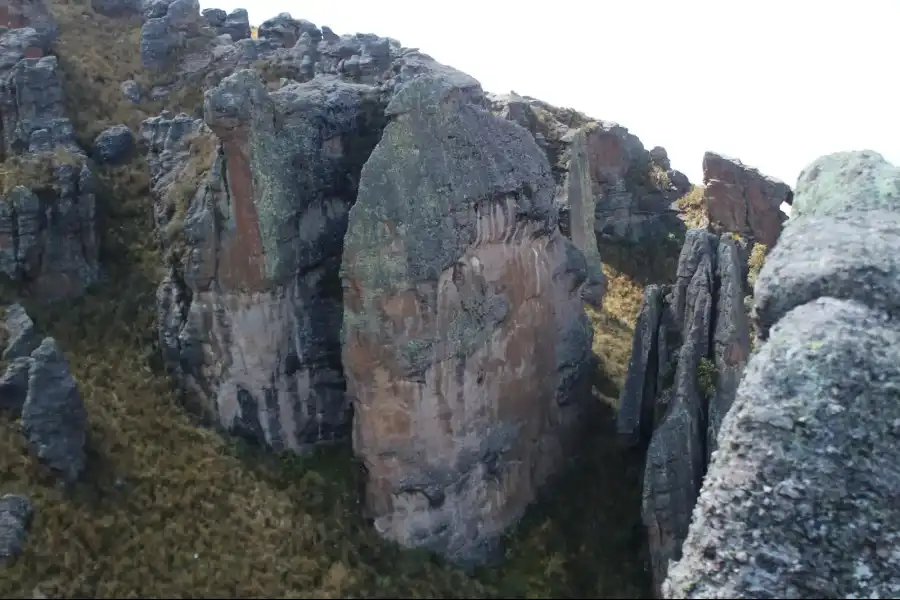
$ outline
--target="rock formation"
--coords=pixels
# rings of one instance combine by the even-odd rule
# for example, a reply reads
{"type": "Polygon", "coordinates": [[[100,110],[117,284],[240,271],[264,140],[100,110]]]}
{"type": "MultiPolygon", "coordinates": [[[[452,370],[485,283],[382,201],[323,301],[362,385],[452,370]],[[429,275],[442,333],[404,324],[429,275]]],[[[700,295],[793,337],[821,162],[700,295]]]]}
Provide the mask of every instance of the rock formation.
{"type": "Polygon", "coordinates": [[[254,72],[240,71],[206,94],[205,119],[211,129],[185,116],[147,121],[144,136],[150,140],[159,197],[170,202],[158,212],[161,227],[183,227],[184,251],[174,260],[172,273],[160,290],[163,345],[171,362],[221,424],[278,449],[301,449],[316,442],[341,438],[350,432],[340,355],[341,289],[338,274],[347,213],[356,196],[356,177],[380,133],[378,98],[371,88],[328,78],[287,86],[269,95],[254,72]],[[189,161],[177,162],[189,135],[209,138],[210,147],[200,149],[193,160],[206,161],[208,173],[184,174],[196,167],[189,161]],[[169,166],[180,169],[173,178],[169,166]]]}
{"type": "Polygon", "coordinates": [[[900,171],[874,152],[851,152],[824,156],[802,171],[795,190],[798,215],[790,220],[756,281],[754,309],[759,335],[767,340],[749,361],[732,407],[723,422],[719,436],[720,450],[713,455],[680,560],[671,566],[663,591],[665,598],[885,598],[900,595],[900,511],[895,500],[900,492],[900,429],[900,368],[900,329],[896,322],[900,275],[900,171]]]}
{"type": "Polygon", "coordinates": [[[0,176],[0,272],[9,280],[47,298],[77,296],[99,278],[99,253],[94,176],[86,162],[86,156],[76,143],[73,127],[65,114],[56,56],[44,56],[52,40],[53,28],[36,6],[26,3],[33,11],[18,14],[19,24],[27,13],[43,28],[23,27],[0,33],[0,160],[5,161],[0,176]]]}
{"type": "Polygon", "coordinates": [[[750,328],[743,302],[748,290],[744,255],[730,234],[720,236],[701,230],[689,230],[678,263],[676,284],[669,286],[648,285],[638,319],[627,377],[620,400],[618,418],[619,433],[629,445],[648,445],[644,479],[642,515],[648,534],[653,576],[657,589],[664,579],[668,562],[678,556],[691,519],[691,514],[710,455],[715,448],[720,422],[732,404],[741,373],[750,351],[750,328]]]}
{"type": "Polygon", "coordinates": [[[574,442],[589,395],[584,387],[592,334],[579,297],[587,274],[583,255],[558,231],[550,165],[527,131],[482,109],[481,89],[475,79],[447,70],[419,76],[400,88],[387,107],[388,126],[362,171],[358,201],[352,209],[344,251],[345,306],[343,358],[355,410],[354,448],[367,470],[365,505],[380,533],[407,546],[429,548],[462,563],[478,563],[493,554],[503,530],[518,520],[544,481],[559,471],[574,442]]]}
{"type": "Polygon", "coordinates": [[[21,416],[21,425],[33,453],[65,482],[72,482],[78,479],[86,466],[85,444],[87,428],[87,415],[76,383],[70,372],[62,352],[53,338],[39,336],[31,319],[21,305],[15,304],[7,309],[5,330],[8,340],[2,358],[9,363],[4,374],[0,379],[0,409],[17,418],[21,416]]]}
{"type": "Polygon", "coordinates": [[[6,494],[0,497],[0,567],[4,566],[8,561],[16,557],[22,550],[27,532],[30,525],[33,509],[30,501],[26,496],[6,494]]]}
{"type": "Polygon", "coordinates": [[[745,165],[739,160],[722,156],[708,151],[703,158],[703,169],[704,195],[711,225],[721,230],[735,233],[771,248],[776,243],[787,216],[779,209],[782,203],[792,204],[793,193],[787,184],[762,174],[757,170],[745,165]]]}
{"type": "MultiPolygon", "coordinates": [[[[685,230],[672,203],[690,189],[690,184],[685,174],[672,169],[664,148],[656,148],[651,152],[646,150],[640,140],[624,127],[612,122],[595,120],[569,109],[559,109],[538,100],[513,94],[505,96],[490,96],[493,111],[531,131],[540,147],[547,153],[557,186],[556,199],[561,211],[561,227],[566,232],[571,219],[585,218],[599,241],[609,244],[633,244],[655,242],[673,232],[681,233],[685,230]]],[[[572,228],[572,240],[583,249],[589,245],[580,241],[579,227],[572,228]]],[[[589,249],[586,254],[590,262],[592,254],[589,249]]]]}

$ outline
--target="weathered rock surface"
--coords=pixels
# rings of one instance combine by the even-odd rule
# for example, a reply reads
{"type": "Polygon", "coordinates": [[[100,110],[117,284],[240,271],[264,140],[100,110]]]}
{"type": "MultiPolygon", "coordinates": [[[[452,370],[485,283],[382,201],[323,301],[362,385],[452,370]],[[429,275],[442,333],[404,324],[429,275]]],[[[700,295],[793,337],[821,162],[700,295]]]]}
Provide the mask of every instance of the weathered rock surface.
{"type": "Polygon", "coordinates": [[[39,46],[48,46],[56,37],[56,24],[51,16],[46,3],[42,0],[5,0],[0,6],[0,27],[6,27],[12,30],[27,28],[31,28],[39,34],[41,41],[39,46]]]}
{"type": "Polygon", "coordinates": [[[49,46],[46,38],[31,28],[9,30],[0,36],[0,158],[4,162],[4,171],[0,179],[0,272],[11,280],[28,286],[31,291],[47,298],[77,296],[98,279],[100,274],[94,175],[86,164],[86,155],[76,144],[74,129],[65,114],[56,56],[39,57],[49,46]]]}
{"type": "Polygon", "coordinates": [[[819,158],[802,171],[796,184],[796,199],[792,207],[792,218],[798,218],[806,215],[822,216],[874,210],[900,211],[900,167],[894,166],[878,153],[871,151],[833,153],[819,158]]]}
{"type": "Polygon", "coordinates": [[[110,163],[114,164],[123,162],[130,158],[135,145],[134,135],[130,129],[125,125],[117,125],[106,129],[95,138],[93,146],[93,155],[95,160],[102,163],[110,163]]]}
{"type": "Polygon", "coordinates": [[[31,501],[26,496],[10,494],[5,494],[0,499],[0,566],[19,555],[23,548],[33,512],[31,501]]]}
{"type": "Polygon", "coordinates": [[[373,88],[326,76],[268,93],[253,71],[239,71],[207,94],[205,113],[210,130],[186,116],[154,119],[145,123],[145,138],[150,140],[154,185],[163,204],[174,187],[190,185],[187,210],[179,217],[175,206],[161,206],[158,216],[164,229],[175,218],[182,218],[184,250],[160,291],[162,337],[168,360],[189,387],[200,394],[208,411],[225,427],[279,449],[301,450],[312,444],[349,435],[349,412],[340,360],[341,290],[338,272],[348,211],[356,197],[356,177],[380,134],[383,109],[373,88]],[[212,136],[216,132],[207,175],[190,180],[182,179],[191,162],[179,160],[188,134],[212,136]]]}
{"type": "Polygon", "coordinates": [[[171,66],[176,53],[183,48],[193,38],[199,37],[201,24],[199,0],[175,0],[171,2],[156,2],[145,6],[145,14],[149,16],[141,28],[140,49],[143,66],[150,70],[161,70],[171,66]]]}
{"type": "Polygon", "coordinates": [[[86,465],[85,447],[87,426],[87,415],[76,383],[69,370],[68,365],[56,341],[51,338],[44,338],[40,345],[31,355],[32,362],[29,369],[28,392],[22,410],[22,427],[30,445],[37,457],[66,481],[74,481],[80,476],[86,465]]]}
{"type": "Polygon", "coordinates": [[[572,227],[571,237],[592,263],[593,255],[590,245],[580,240],[581,218],[585,218],[601,242],[616,244],[631,244],[658,240],[673,232],[681,236],[685,229],[672,203],[691,189],[687,177],[671,168],[664,148],[654,148],[655,153],[648,152],[638,138],[618,124],[591,119],[570,109],[559,109],[538,100],[513,94],[505,96],[490,96],[491,106],[494,112],[528,129],[548,156],[557,186],[556,200],[561,212],[560,226],[568,236],[569,222],[579,224],[572,227]]]}
{"type": "Polygon", "coordinates": [[[76,383],[70,372],[66,360],[54,339],[47,337],[41,339],[35,330],[34,324],[21,305],[15,304],[7,309],[5,327],[8,337],[2,360],[9,361],[6,372],[0,379],[0,408],[16,418],[21,417],[22,428],[34,454],[66,482],[74,481],[80,476],[86,465],[85,447],[87,427],[87,414],[76,383]]]}
{"type": "Polygon", "coordinates": [[[251,37],[251,29],[248,12],[244,9],[236,9],[228,13],[220,9],[204,9],[203,14],[209,25],[213,27],[218,35],[226,35],[230,36],[230,40],[234,42],[251,37]]]}
{"type": "Polygon", "coordinates": [[[896,170],[874,152],[855,152],[823,156],[801,173],[794,206],[800,206],[800,216],[790,220],[757,279],[754,307],[760,331],[768,340],[749,362],[733,406],[723,421],[719,442],[701,492],[680,561],[672,565],[662,593],[668,598],[853,598],[896,597],[900,592],[900,509],[895,501],[900,493],[900,430],[900,328],[895,319],[900,268],[895,259],[900,251],[896,170]]]}
{"type": "Polygon", "coordinates": [[[559,471],[575,440],[588,393],[579,389],[588,361],[592,334],[579,297],[586,275],[585,257],[558,231],[552,179],[546,157],[527,131],[484,110],[480,86],[470,77],[450,71],[417,77],[398,90],[387,109],[390,122],[362,172],[358,202],[352,208],[344,252],[344,364],[355,409],[354,447],[367,469],[365,505],[379,533],[404,545],[428,548],[463,563],[479,563],[493,554],[501,533],[518,520],[542,484],[559,471]]]}
{"type": "Polygon", "coordinates": [[[711,152],[705,152],[703,159],[703,176],[705,201],[711,225],[719,230],[736,233],[771,248],[775,245],[781,232],[783,222],[789,217],[779,209],[782,203],[792,204],[793,194],[788,185],[776,179],[761,174],[758,170],[745,165],[741,161],[711,152]]]}
{"type": "Polygon", "coordinates": [[[91,7],[98,13],[107,16],[116,18],[131,17],[137,17],[142,14],[142,0],[91,0],[91,7]]]}
{"type": "Polygon", "coordinates": [[[743,300],[748,291],[742,257],[731,235],[718,236],[702,230],[689,230],[678,263],[676,283],[672,286],[647,286],[638,319],[626,381],[619,403],[618,430],[628,445],[642,444],[648,447],[644,478],[642,514],[648,533],[653,577],[657,590],[665,578],[668,563],[679,556],[710,455],[715,448],[720,423],[733,402],[739,380],[750,351],[750,328],[743,300]]]}

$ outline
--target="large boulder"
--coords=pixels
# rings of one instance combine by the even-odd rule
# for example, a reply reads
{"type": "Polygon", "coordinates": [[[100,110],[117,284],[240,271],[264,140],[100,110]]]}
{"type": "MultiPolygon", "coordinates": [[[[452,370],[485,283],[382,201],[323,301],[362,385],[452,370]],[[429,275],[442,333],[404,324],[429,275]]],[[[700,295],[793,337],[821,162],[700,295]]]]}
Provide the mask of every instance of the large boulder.
{"type": "Polygon", "coordinates": [[[769,340],[750,359],[731,410],[726,414],[680,560],[671,566],[663,591],[665,598],[887,598],[900,596],[900,507],[895,500],[900,493],[900,331],[897,322],[900,272],[900,177],[897,170],[874,152],[853,152],[824,156],[802,171],[793,205],[801,210],[788,223],[756,280],[754,309],[761,336],[769,340]]]}
{"type": "Polygon", "coordinates": [[[703,169],[704,195],[710,223],[722,230],[739,234],[771,248],[777,242],[783,223],[788,217],[780,208],[782,204],[792,204],[793,194],[788,185],[776,179],[761,174],[758,170],[746,165],[739,160],[711,152],[705,152],[703,159],[703,169]]]}
{"type": "Polygon", "coordinates": [[[588,392],[582,389],[592,336],[579,296],[587,275],[584,256],[558,230],[550,165],[529,132],[484,110],[478,83],[464,74],[448,70],[420,75],[399,88],[387,109],[390,122],[362,172],[359,197],[351,212],[343,263],[345,295],[343,360],[355,412],[354,447],[366,470],[365,506],[379,533],[405,546],[427,548],[464,564],[480,563],[493,555],[505,530],[518,520],[549,477],[559,472],[575,442],[588,392]]]}
{"type": "Polygon", "coordinates": [[[504,96],[490,96],[490,106],[495,113],[522,126],[531,132],[548,157],[556,184],[556,202],[560,211],[560,227],[568,236],[571,224],[571,238],[586,255],[591,271],[596,258],[595,240],[611,245],[631,245],[657,242],[672,234],[681,239],[686,229],[672,203],[691,189],[686,175],[672,169],[664,148],[646,149],[637,137],[616,123],[592,119],[570,109],[561,109],[535,99],[512,93],[504,96]],[[594,233],[586,240],[582,240],[584,228],[594,233]]]}
{"type": "Polygon", "coordinates": [[[157,217],[170,251],[170,275],[159,289],[161,338],[168,365],[200,399],[204,410],[225,428],[277,449],[301,450],[349,435],[349,414],[340,359],[341,297],[339,267],[348,211],[356,198],[357,176],[380,135],[383,109],[373,88],[326,76],[268,93],[254,72],[239,71],[205,94],[205,125],[186,116],[156,118],[145,123],[143,136],[150,143],[154,187],[158,195],[157,217]]]}

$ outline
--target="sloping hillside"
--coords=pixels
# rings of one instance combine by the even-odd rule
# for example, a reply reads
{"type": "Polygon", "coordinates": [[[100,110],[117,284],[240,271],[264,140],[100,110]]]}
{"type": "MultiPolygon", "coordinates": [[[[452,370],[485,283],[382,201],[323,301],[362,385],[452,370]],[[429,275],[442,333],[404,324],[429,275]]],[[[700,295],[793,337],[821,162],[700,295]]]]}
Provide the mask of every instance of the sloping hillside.
{"type": "MultiPolygon", "coordinates": [[[[422,553],[401,551],[380,540],[358,515],[356,470],[347,447],[326,450],[307,458],[269,456],[202,427],[182,405],[160,368],[155,329],[155,287],[161,276],[152,219],[146,162],[138,155],[123,167],[95,167],[101,182],[100,198],[105,218],[102,258],[108,279],[83,299],[47,306],[30,297],[24,302],[42,330],[58,339],[79,382],[90,416],[89,473],[70,495],[58,489],[29,455],[15,424],[3,421],[0,431],[0,491],[32,494],[37,508],[25,552],[0,578],[2,597],[228,597],[533,597],[647,597],[639,512],[639,460],[624,460],[609,436],[601,436],[571,477],[561,483],[553,503],[535,508],[510,541],[505,563],[471,577],[422,553]]],[[[125,123],[135,131],[142,120],[163,108],[159,103],[130,104],[118,88],[125,79],[145,80],[138,54],[139,25],[96,15],[86,0],[71,0],[51,6],[61,29],[53,51],[59,57],[71,120],[84,147],[107,125],[125,123]]],[[[627,277],[608,268],[610,287],[605,311],[593,314],[597,328],[595,347],[605,370],[597,378],[598,402],[616,397],[626,366],[641,289],[627,277]]],[[[198,94],[167,99],[169,109],[197,110],[198,94]]],[[[610,417],[596,428],[611,432],[610,417]]],[[[12,301],[15,290],[5,289],[4,300],[12,301]]]]}

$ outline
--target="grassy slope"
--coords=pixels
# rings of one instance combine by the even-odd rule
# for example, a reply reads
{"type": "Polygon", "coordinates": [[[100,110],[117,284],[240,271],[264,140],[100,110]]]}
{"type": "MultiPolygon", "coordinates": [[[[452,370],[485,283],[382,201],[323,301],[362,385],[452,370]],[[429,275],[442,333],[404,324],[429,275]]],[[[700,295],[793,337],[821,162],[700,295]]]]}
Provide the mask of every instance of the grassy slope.
{"type": "MultiPolygon", "coordinates": [[[[469,577],[418,552],[401,552],[379,540],[358,517],[355,472],[347,449],[337,449],[308,458],[266,456],[199,427],[181,407],[157,368],[154,328],[154,285],[160,274],[153,238],[146,168],[139,157],[129,166],[99,170],[107,215],[105,249],[110,281],[85,299],[54,308],[27,303],[39,326],[60,340],[81,387],[90,416],[90,473],[74,492],[67,495],[55,489],[41,468],[29,457],[16,426],[0,419],[0,492],[27,492],[34,497],[38,509],[24,555],[0,577],[0,598],[30,597],[36,588],[49,597],[294,597],[298,598],[381,597],[647,597],[639,519],[639,457],[623,457],[611,439],[609,418],[599,424],[596,442],[573,475],[562,482],[556,502],[535,508],[512,538],[504,565],[469,577]]],[[[53,6],[61,24],[60,52],[73,121],[85,142],[106,125],[123,121],[134,127],[157,107],[136,108],[120,100],[119,81],[138,76],[137,27],[104,19],[73,0],[53,6]]],[[[612,404],[624,374],[641,289],[610,269],[611,283],[606,310],[591,315],[599,329],[595,348],[606,366],[597,381],[598,401],[612,404]]]]}

